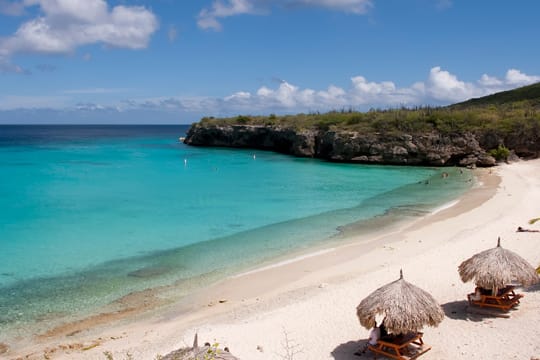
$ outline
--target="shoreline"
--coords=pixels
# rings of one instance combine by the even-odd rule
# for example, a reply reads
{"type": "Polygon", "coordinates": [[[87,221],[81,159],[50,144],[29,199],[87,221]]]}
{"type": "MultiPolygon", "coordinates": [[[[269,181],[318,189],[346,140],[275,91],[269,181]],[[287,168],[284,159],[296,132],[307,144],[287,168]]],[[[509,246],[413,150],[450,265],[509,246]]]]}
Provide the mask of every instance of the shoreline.
{"type": "MultiPolygon", "coordinates": [[[[331,295],[329,289],[340,289],[349,283],[361,280],[363,287],[380,286],[396,277],[395,269],[399,266],[405,267],[405,277],[411,281],[408,268],[412,260],[441,249],[451,243],[425,236],[442,224],[454,221],[484,207],[501,193],[501,180],[504,186],[505,177],[500,178],[495,174],[488,174],[486,169],[479,169],[481,185],[470,190],[449,206],[444,205],[429,214],[390,232],[386,231],[367,242],[362,241],[362,234],[347,244],[294,259],[229,278],[192,296],[189,300],[197,306],[191,308],[169,307],[167,311],[143,315],[137,322],[123,321],[108,328],[94,327],[90,330],[82,331],[62,340],[53,337],[38,346],[42,348],[47,344],[51,358],[79,358],[83,359],[100,358],[105,350],[121,358],[129,351],[136,358],[153,358],[191,343],[192,334],[199,329],[199,337],[203,342],[215,340],[230,347],[234,354],[245,359],[271,359],[274,354],[258,351],[255,346],[244,345],[228,333],[233,333],[243,326],[251,328],[252,319],[268,319],[293,307],[313,304],[313,299],[331,295]],[[417,241],[412,240],[419,233],[424,233],[417,241]]],[[[505,173],[512,167],[530,164],[540,168],[540,162],[534,161],[502,166],[497,172],[505,173]]],[[[359,340],[365,331],[359,326],[352,311],[349,317],[357,323],[351,328],[359,340]]],[[[274,333],[274,343],[263,347],[279,349],[279,342],[284,333],[274,333]]],[[[30,352],[38,358],[42,358],[41,350],[35,348],[30,352]]],[[[354,301],[359,302],[363,296],[359,292],[354,301]]],[[[283,325],[283,331],[287,332],[290,326],[283,325]]],[[[267,337],[260,334],[261,342],[267,337]]]]}

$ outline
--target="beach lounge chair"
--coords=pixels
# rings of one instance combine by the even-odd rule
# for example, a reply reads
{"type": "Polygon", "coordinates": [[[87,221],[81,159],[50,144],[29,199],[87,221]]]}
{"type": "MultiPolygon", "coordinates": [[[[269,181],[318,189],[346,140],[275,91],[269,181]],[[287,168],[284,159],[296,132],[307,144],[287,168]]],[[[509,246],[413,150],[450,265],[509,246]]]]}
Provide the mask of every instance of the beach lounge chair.
{"type": "Polygon", "coordinates": [[[504,311],[508,311],[519,304],[520,300],[523,296],[522,294],[516,294],[514,290],[514,286],[509,285],[502,289],[500,289],[496,295],[491,294],[491,292],[481,292],[480,299],[475,301],[473,293],[467,295],[468,299],[470,305],[477,306],[482,308],[485,307],[498,309],[504,311]]]}
{"type": "Polygon", "coordinates": [[[376,345],[368,345],[368,349],[374,353],[376,359],[378,353],[386,357],[398,360],[410,360],[415,359],[431,349],[431,346],[424,344],[422,339],[423,333],[421,332],[415,332],[403,335],[385,337],[378,340],[376,345]]]}

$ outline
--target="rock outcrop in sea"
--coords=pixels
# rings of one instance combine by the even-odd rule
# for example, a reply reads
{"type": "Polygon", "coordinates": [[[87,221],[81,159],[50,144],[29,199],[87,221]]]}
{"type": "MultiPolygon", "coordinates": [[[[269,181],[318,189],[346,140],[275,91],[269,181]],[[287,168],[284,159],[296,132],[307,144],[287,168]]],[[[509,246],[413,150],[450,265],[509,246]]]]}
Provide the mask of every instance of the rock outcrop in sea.
{"type": "Polygon", "coordinates": [[[435,132],[416,134],[402,134],[396,135],[376,133],[366,134],[350,131],[297,130],[278,126],[250,125],[206,124],[197,123],[192,125],[184,141],[187,145],[200,146],[246,148],[268,150],[300,157],[312,157],[331,161],[373,164],[410,165],[425,166],[469,166],[488,167],[496,165],[496,159],[489,155],[482,143],[490,139],[480,138],[472,133],[445,135],[435,132]]]}

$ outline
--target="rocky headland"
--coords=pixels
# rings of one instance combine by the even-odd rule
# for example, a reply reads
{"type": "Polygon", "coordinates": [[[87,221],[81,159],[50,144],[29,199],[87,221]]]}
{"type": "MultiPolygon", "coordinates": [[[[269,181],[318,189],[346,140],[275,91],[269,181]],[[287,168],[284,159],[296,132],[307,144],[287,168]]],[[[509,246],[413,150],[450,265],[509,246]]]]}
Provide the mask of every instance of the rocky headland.
{"type": "Polygon", "coordinates": [[[393,135],[377,133],[363,134],[359,132],[349,131],[296,130],[291,128],[263,125],[236,125],[213,123],[209,124],[197,123],[191,126],[184,141],[188,145],[198,146],[248,148],[273,151],[300,157],[311,157],[332,161],[379,164],[430,166],[452,166],[487,167],[496,165],[497,161],[494,156],[490,155],[490,150],[504,144],[518,156],[528,158],[538,157],[539,149],[538,141],[524,137],[507,138],[505,139],[493,134],[485,133],[479,135],[469,132],[449,135],[432,132],[420,134],[405,134],[393,135]]]}
{"type": "Polygon", "coordinates": [[[191,126],[184,141],[188,145],[201,146],[247,148],[273,151],[300,157],[312,157],[332,161],[377,164],[410,165],[443,166],[494,166],[497,160],[487,153],[476,136],[470,133],[447,136],[435,133],[415,135],[404,134],[396,135],[384,135],[379,133],[365,134],[348,131],[322,131],[312,130],[298,131],[288,128],[259,125],[197,124],[191,126]]]}

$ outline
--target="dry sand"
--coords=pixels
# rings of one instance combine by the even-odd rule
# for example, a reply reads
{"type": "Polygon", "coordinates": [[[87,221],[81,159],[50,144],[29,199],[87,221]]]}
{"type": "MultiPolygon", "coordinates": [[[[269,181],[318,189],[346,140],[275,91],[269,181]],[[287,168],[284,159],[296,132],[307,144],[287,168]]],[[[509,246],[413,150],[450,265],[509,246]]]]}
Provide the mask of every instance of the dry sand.
{"type": "Polygon", "coordinates": [[[462,261],[483,250],[494,247],[500,235],[502,246],[519,254],[536,267],[540,262],[540,233],[515,232],[518,226],[540,229],[540,225],[528,225],[527,221],[540,215],[540,159],[479,170],[482,185],[468,193],[455,205],[378,236],[366,244],[363,238],[342,247],[324,250],[301,259],[229,279],[194,296],[191,300],[197,307],[187,315],[184,309],[173,306],[166,311],[108,326],[100,325],[73,334],[53,336],[19,352],[10,351],[0,355],[9,359],[28,354],[31,359],[73,359],[106,359],[104,352],[108,352],[116,359],[151,359],[190,344],[196,330],[202,343],[206,341],[229,347],[234,354],[243,360],[282,359],[306,360],[327,359],[339,360],[373,358],[369,352],[362,357],[354,356],[354,351],[367,339],[368,331],[360,326],[355,313],[357,304],[375,289],[398,278],[402,268],[405,279],[431,293],[443,307],[447,316],[438,328],[424,328],[424,341],[433,347],[421,359],[540,359],[540,286],[518,290],[525,294],[518,309],[511,311],[509,318],[494,317],[467,312],[466,294],[474,290],[474,284],[462,284],[456,268],[462,261]]]}

